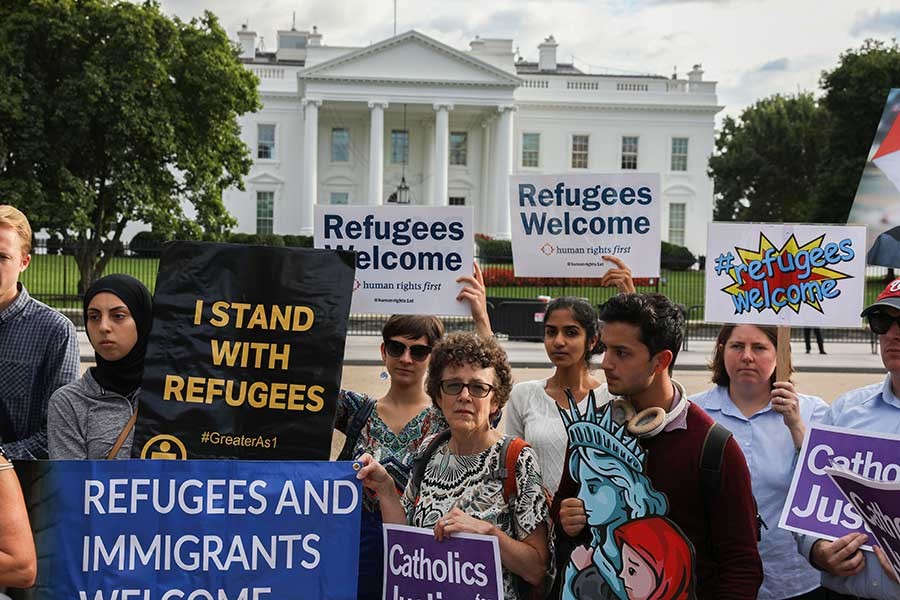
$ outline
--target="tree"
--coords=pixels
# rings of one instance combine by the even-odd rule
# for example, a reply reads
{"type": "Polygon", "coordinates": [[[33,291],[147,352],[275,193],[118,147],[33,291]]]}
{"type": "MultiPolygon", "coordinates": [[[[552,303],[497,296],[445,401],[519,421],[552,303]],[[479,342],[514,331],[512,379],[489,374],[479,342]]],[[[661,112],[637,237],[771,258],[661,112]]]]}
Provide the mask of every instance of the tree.
{"type": "Polygon", "coordinates": [[[812,218],[819,222],[846,223],[889,90],[900,85],[900,48],[895,41],[890,44],[868,39],[859,49],[850,49],[841,55],[838,66],[834,70],[823,72],[820,84],[825,93],[820,103],[830,114],[831,125],[819,171],[819,183],[812,218]]]}
{"type": "Polygon", "coordinates": [[[163,15],[157,2],[138,4],[120,0],[7,0],[0,4],[0,197],[27,213],[34,227],[61,234],[73,246],[81,277],[81,292],[104,271],[128,222],[139,220],[151,225],[154,230],[174,235],[218,239],[234,222],[221,203],[222,191],[229,186],[240,186],[252,163],[246,146],[239,137],[238,115],[259,109],[256,78],[237,60],[238,52],[212,13],[186,23],[163,15]],[[187,220],[182,210],[182,199],[193,205],[197,215],[187,220]]]}
{"type": "Polygon", "coordinates": [[[801,222],[807,219],[811,200],[815,192],[816,171],[827,128],[827,115],[816,103],[810,93],[787,97],[778,95],[763,99],[743,111],[738,120],[727,116],[716,139],[716,152],[709,160],[709,175],[713,178],[716,195],[714,219],[772,222],[801,222]]]}

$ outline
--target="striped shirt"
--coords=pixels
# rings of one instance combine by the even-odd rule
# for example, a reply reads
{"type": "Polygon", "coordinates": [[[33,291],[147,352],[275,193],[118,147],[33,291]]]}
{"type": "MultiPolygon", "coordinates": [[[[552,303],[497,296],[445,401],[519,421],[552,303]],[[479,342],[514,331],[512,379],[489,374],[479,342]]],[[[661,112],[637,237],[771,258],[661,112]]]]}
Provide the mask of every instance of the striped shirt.
{"type": "Polygon", "coordinates": [[[19,294],[9,306],[0,312],[0,443],[5,454],[13,459],[48,459],[46,426],[48,405],[51,394],[58,388],[75,380],[79,370],[79,354],[75,328],[72,322],[61,314],[31,297],[23,285],[18,283],[19,294]]]}

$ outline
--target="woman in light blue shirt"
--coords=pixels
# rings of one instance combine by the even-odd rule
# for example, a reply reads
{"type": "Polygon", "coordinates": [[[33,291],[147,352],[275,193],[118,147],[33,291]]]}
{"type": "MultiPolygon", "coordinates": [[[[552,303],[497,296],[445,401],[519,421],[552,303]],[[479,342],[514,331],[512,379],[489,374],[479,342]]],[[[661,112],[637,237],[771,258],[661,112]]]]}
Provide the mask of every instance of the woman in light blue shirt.
{"type": "Polygon", "coordinates": [[[775,381],[777,328],[768,326],[740,325],[725,325],[719,334],[711,367],[714,388],[689,398],[708,412],[711,417],[729,429],[744,453],[751,475],[753,492],[758,504],[760,514],[767,526],[762,531],[759,552],[763,562],[764,580],[758,595],[759,600],[818,599],[825,597],[820,585],[820,575],[798,551],[791,534],[777,526],[790,484],[798,450],[802,443],[807,423],[822,421],[828,407],[821,398],[796,393],[790,381],[775,381]]]}

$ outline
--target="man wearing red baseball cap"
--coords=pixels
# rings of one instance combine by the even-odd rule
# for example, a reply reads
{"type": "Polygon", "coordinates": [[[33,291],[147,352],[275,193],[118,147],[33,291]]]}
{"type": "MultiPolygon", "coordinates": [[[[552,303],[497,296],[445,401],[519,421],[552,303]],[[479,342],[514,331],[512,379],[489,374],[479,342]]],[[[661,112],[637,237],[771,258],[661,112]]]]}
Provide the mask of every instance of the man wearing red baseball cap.
{"type": "MultiPolygon", "coordinates": [[[[860,314],[868,320],[871,331],[879,336],[882,361],[888,372],[884,381],[851,391],[843,395],[832,404],[822,424],[880,433],[900,434],[900,277],[891,282],[870,306],[860,314]]],[[[799,551],[808,557],[812,565],[822,570],[822,586],[839,593],[829,598],[852,598],[880,600],[900,599],[900,587],[883,552],[878,548],[875,554],[859,549],[863,544],[876,542],[863,533],[852,533],[833,541],[801,535],[798,540],[799,551]]]]}

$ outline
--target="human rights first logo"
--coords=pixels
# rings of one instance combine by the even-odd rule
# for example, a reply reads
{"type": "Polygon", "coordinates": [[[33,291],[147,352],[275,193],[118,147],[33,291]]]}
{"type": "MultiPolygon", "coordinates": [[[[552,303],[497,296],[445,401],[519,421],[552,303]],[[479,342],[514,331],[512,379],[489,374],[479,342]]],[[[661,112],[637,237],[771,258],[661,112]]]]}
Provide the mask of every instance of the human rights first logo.
{"type": "Polygon", "coordinates": [[[733,282],[720,290],[730,295],[733,302],[735,315],[770,310],[777,314],[786,307],[798,314],[804,305],[824,314],[826,304],[841,295],[839,281],[853,279],[853,276],[835,269],[839,264],[852,262],[856,255],[851,238],[844,238],[837,242],[823,243],[826,236],[821,235],[801,245],[793,233],[779,249],[760,231],[757,250],[736,247],[720,254],[715,258],[715,275],[720,276],[726,274],[733,282]]]}

